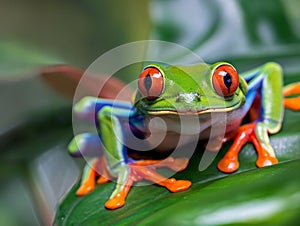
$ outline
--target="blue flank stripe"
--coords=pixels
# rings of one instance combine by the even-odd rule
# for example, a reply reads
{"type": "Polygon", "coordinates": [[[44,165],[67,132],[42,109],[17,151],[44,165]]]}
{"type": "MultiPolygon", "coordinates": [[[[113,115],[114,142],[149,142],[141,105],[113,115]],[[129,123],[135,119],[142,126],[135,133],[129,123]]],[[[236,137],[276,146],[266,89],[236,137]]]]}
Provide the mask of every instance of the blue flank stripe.
{"type": "MultiPolygon", "coordinates": [[[[262,83],[264,78],[263,76],[256,77],[258,73],[257,74],[253,74],[250,76],[246,76],[244,77],[246,80],[248,84],[248,91],[246,95],[246,102],[243,107],[243,109],[247,112],[248,112],[253,103],[256,96],[259,92],[260,92],[262,83]]],[[[261,108],[260,117],[263,115],[263,108],[261,108]]]]}
{"type": "Polygon", "coordinates": [[[128,110],[132,108],[132,106],[130,102],[120,101],[115,101],[103,99],[98,99],[98,100],[94,102],[95,110],[96,112],[100,111],[103,107],[108,106],[114,107],[115,108],[128,109],[128,110]]]}

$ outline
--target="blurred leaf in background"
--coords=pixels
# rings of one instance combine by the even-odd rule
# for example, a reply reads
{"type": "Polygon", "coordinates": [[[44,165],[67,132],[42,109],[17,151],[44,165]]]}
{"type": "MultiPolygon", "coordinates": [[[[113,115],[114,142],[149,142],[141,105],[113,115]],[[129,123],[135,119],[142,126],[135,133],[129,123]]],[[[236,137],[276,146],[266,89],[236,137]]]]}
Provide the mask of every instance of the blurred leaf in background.
{"type": "Polygon", "coordinates": [[[254,66],[270,60],[279,61],[283,66],[298,67],[297,61],[299,56],[300,49],[299,45],[300,37],[300,27],[299,29],[300,16],[295,12],[300,6],[300,1],[296,0],[289,0],[285,1],[277,0],[267,0],[263,2],[259,1],[232,0],[224,2],[216,0],[210,1],[205,1],[191,0],[187,5],[185,1],[165,1],[155,0],[151,1],[152,5],[151,15],[154,21],[154,31],[152,37],[181,44],[193,50],[207,62],[214,62],[218,60],[228,60],[236,64],[239,69],[250,68],[254,66]]]}

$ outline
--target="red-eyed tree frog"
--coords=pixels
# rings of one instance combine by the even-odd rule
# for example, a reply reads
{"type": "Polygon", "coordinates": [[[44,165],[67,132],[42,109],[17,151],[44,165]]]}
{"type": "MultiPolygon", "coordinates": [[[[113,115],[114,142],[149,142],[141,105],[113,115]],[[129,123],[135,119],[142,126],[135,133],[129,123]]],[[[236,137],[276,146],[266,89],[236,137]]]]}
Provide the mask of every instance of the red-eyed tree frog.
{"type": "MultiPolygon", "coordinates": [[[[187,118],[196,115],[200,126],[195,129],[191,124],[190,129],[199,133],[199,139],[218,139],[224,142],[230,139],[234,140],[231,147],[218,165],[219,170],[226,173],[235,172],[239,167],[238,154],[245,143],[252,142],[258,154],[256,165],[262,167],[274,164],[278,162],[269,140],[269,135],[279,132],[283,118],[283,107],[285,106],[294,110],[300,110],[295,100],[284,99],[283,94],[286,96],[300,93],[300,85],[295,83],[283,89],[281,67],[275,63],[267,63],[260,67],[239,75],[237,71],[230,63],[220,62],[212,65],[201,63],[189,66],[166,66],[158,64],[151,64],[145,67],[138,79],[138,89],[132,102],[116,101],[92,97],[85,97],[75,105],[74,110],[79,117],[89,120],[97,126],[98,134],[87,133],[76,135],[69,145],[69,152],[75,156],[94,151],[100,151],[103,155],[92,158],[86,166],[83,173],[81,185],[77,191],[78,196],[86,195],[94,189],[96,177],[99,185],[114,178],[117,180],[116,187],[104,206],[108,209],[116,209],[123,206],[127,195],[132,185],[137,181],[146,179],[165,187],[172,192],[178,192],[188,189],[191,185],[190,181],[164,177],[155,171],[155,167],[168,167],[172,170],[177,171],[184,170],[188,164],[188,158],[177,158],[169,157],[163,161],[157,160],[133,160],[128,154],[125,140],[128,133],[134,130],[136,135],[144,138],[149,136],[149,119],[156,117],[162,117],[167,124],[166,138],[163,145],[157,147],[163,150],[173,149],[177,144],[176,140],[182,133],[179,116],[187,118]],[[210,129],[215,122],[226,126],[223,134],[214,133],[214,137],[210,137],[210,129]],[[211,121],[211,112],[225,116],[216,121],[211,121]],[[103,147],[99,147],[97,141],[100,137],[103,147]],[[248,123],[244,124],[246,114],[249,119],[248,123]]],[[[213,150],[217,147],[206,147],[213,150]]],[[[155,129],[159,130],[159,126],[155,129]]]]}

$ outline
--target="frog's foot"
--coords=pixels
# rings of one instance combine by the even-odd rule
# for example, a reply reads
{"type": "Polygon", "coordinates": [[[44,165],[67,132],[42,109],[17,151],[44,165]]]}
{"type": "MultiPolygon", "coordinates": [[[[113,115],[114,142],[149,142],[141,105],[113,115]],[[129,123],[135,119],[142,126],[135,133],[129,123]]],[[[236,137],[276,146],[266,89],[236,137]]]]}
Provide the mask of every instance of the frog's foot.
{"type": "Polygon", "coordinates": [[[300,97],[297,97],[293,98],[285,98],[284,100],[284,104],[285,108],[287,108],[295,111],[299,111],[300,109],[300,97]]]}
{"type": "Polygon", "coordinates": [[[256,160],[256,165],[260,168],[271,165],[275,164],[279,163],[278,162],[277,158],[269,155],[265,155],[267,156],[264,156],[260,158],[258,158],[257,162],[256,160]]]}
{"type": "Polygon", "coordinates": [[[128,178],[124,184],[122,186],[121,184],[121,189],[117,194],[113,195],[110,198],[105,204],[105,207],[108,209],[112,210],[117,209],[123,206],[124,206],[127,195],[129,192],[133,183],[133,182],[137,180],[136,176],[131,172],[128,178]]]}
{"type": "Polygon", "coordinates": [[[255,126],[255,124],[250,124],[241,127],[236,135],[236,136],[232,145],[228,151],[222,159],[218,164],[218,169],[223,172],[226,173],[230,173],[234,172],[239,169],[238,155],[243,145],[249,141],[251,136],[254,132],[255,126]]]}
{"type": "Polygon", "coordinates": [[[169,179],[164,177],[153,170],[145,166],[138,165],[131,165],[132,168],[139,178],[142,178],[153,182],[161,186],[166,187],[169,191],[173,192],[177,192],[181,191],[186,190],[191,186],[191,182],[187,180],[177,180],[173,178],[171,178],[169,179]]]}
{"type": "Polygon", "coordinates": [[[88,173],[87,177],[81,184],[78,190],[76,191],[76,195],[79,196],[83,196],[89,193],[94,190],[95,184],[95,179],[96,173],[94,169],[90,169],[88,173]]]}
{"type": "Polygon", "coordinates": [[[265,145],[262,143],[260,141],[255,135],[252,139],[252,141],[256,149],[258,154],[258,158],[256,162],[257,167],[261,168],[267,166],[271,165],[279,163],[278,162],[278,161],[272,148],[270,145],[265,145]]]}
{"type": "Polygon", "coordinates": [[[158,184],[165,187],[170,191],[176,193],[174,192],[178,192],[186,190],[191,186],[191,182],[187,180],[177,180],[173,178],[169,178],[171,179],[167,179],[159,183],[158,184]]]}
{"type": "Polygon", "coordinates": [[[125,202],[125,201],[127,194],[123,194],[125,193],[122,191],[117,194],[117,195],[110,199],[105,203],[105,207],[108,209],[112,210],[117,209],[123,206],[124,206],[125,202]]]}
{"type": "Polygon", "coordinates": [[[148,160],[136,161],[135,164],[136,165],[151,167],[155,168],[162,167],[167,167],[176,172],[179,172],[184,170],[188,166],[189,160],[188,158],[179,158],[167,157],[166,159],[160,160],[148,160]]]}
{"type": "Polygon", "coordinates": [[[263,167],[274,164],[278,163],[272,148],[269,144],[268,140],[263,140],[258,138],[255,132],[257,126],[256,122],[252,124],[248,124],[243,126],[239,129],[232,145],[221,161],[218,164],[218,169],[225,173],[230,173],[234,172],[239,169],[238,155],[240,151],[244,144],[251,141],[254,145],[258,154],[258,159],[256,163],[257,167],[263,167]]]}
{"type": "Polygon", "coordinates": [[[232,173],[238,170],[239,166],[238,158],[234,156],[225,155],[222,160],[218,163],[218,169],[223,172],[226,173],[232,173]]]}
{"type": "Polygon", "coordinates": [[[94,190],[95,186],[95,179],[100,174],[96,172],[101,172],[102,175],[101,175],[97,181],[98,184],[102,184],[107,182],[110,181],[110,177],[108,172],[107,169],[106,162],[104,157],[100,158],[95,160],[90,163],[91,165],[88,164],[85,166],[83,175],[82,182],[79,188],[76,192],[77,197],[78,196],[83,196],[89,193],[94,190]]]}
{"type": "Polygon", "coordinates": [[[296,82],[298,83],[289,84],[288,86],[284,87],[283,94],[285,98],[284,99],[284,106],[289,109],[296,111],[299,111],[300,109],[300,98],[299,93],[300,95],[300,82],[296,82]],[[299,95],[296,97],[290,97],[288,96],[299,95]]]}
{"type": "Polygon", "coordinates": [[[95,185],[93,184],[95,183],[83,183],[76,192],[76,195],[79,196],[83,196],[89,193],[94,190],[95,185]]]}
{"type": "MultiPolygon", "coordinates": [[[[191,186],[191,182],[187,180],[177,180],[173,178],[168,179],[164,177],[156,172],[150,167],[142,165],[141,160],[137,164],[133,163],[129,164],[130,171],[129,175],[126,180],[126,182],[122,184],[118,184],[116,189],[110,199],[104,204],[107,209],[113,210],[124,206],[127,195],[129,192],[133,183],[145,179],[151,181],[161,186],[166,187],[169,191],[174,192],[179,192],[187,189],[191,186]]],[[[143,164],[149,163],[149,161],[153,164],[156,160],[146,160],[143,164]]]]}

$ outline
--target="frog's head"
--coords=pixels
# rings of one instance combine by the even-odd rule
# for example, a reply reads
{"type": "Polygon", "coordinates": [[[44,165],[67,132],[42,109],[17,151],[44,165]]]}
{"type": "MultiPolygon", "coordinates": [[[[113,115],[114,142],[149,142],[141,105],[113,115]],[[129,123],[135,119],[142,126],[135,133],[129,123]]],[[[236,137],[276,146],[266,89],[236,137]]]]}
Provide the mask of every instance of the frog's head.
{"type": "Polygon", "coordinates": [[[189,114],[194,113],[201,114],[211,112],[227,112],[238,108],[244,104],[245,100],[245,95],[247,91],[247,83],[243,78],[239,77],[235,68],[229,63],[220,62],[212,65],[208,65],[203,63],[190,66],[171,66],[165,67],[158,64],[152,64],[147,66],[142,72],[138,80],[138,90],[134,100],[134,105],[138,111],[144,114],[156,115],[169,114],[189,114]]]}

